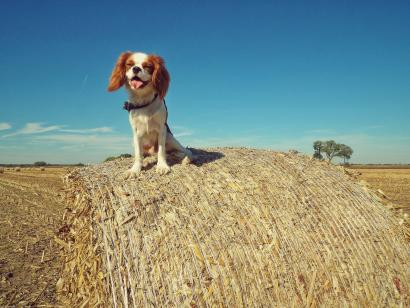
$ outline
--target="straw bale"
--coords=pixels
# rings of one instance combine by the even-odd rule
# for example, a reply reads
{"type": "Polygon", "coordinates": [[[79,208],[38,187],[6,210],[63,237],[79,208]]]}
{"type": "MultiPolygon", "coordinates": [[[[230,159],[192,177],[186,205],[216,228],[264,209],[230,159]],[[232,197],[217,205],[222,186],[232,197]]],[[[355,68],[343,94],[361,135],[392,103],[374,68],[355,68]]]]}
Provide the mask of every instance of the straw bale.
{"type": "Polygon", "coordinates": [[[132,159],[118,160],[74,170],[67,178],[68,196],[72,206],[66,217],[70,230],[65,241],[60,241],[67,254],[64,273],[57,286],[63,302],[71,306],[95,306],[132,307],[151,306],[178,307],[185,306],[200,307],[221,306],[226,307],[249,306],[253,307],[280,306],[409,306],[409,250],[407,229],[382,203],[377,195],[360,184],[340,168],[298,154],[239,148],[218,148],[209,150],[193,150],[197,156],[195,163],[190,165],[174,163],[170,174],[163,176],[156,174],[153,157],[145,158],[146,169],[137,179],[123,180],[123,172],[132,165],[132,159]]]}

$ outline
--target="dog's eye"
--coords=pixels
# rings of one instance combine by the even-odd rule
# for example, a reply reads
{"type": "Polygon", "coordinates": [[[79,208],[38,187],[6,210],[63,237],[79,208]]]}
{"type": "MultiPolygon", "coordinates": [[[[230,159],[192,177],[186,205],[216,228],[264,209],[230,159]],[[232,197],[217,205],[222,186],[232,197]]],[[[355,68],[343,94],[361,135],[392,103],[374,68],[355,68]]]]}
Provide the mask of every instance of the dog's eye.
{"type": "Polygon", "coordinates": [[[130,68],[131,67],[133,66],[133,63],[126,63],[126,67],[130,68]]]}
{"type": "Polygon", "coordinates": [[[153,70],[153,65],[148,63],[147,64],[143,64],[143,68],[147,71],[151,73],[153,70]]]}

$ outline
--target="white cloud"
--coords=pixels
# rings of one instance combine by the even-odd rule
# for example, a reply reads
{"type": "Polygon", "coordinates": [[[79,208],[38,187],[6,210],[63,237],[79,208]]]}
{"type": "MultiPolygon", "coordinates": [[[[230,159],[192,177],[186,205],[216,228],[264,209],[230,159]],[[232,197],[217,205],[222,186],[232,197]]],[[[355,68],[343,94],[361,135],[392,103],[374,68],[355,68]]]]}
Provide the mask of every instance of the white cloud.
{"type": "Polygon", "coordinates": [[[10,124],[5,122],[1,122],[0,125],[0,131],[2,130],[6,130],[11,128],[11,125],[10,124]]]}
{"type": "MultiPolygon", "coordinates": [[[[113,132],[113,129],[110,127],[84,128],[86,129],[64,129],[65,125],[58,125],[44,126],[43,123],[35,122],[30,122],[32,123],[27,123],[24,127],[12,133],[2,136],[4,138],[16,136],[21,135],[35,134],[39,134],[54,131],[69,133],[85,134],[94,133],[108,133],[113,132]]],[[[4,129],[8,129],[12,127],[7,123],[0,123],[0,130],[4,129]]]]}
{"type": "Polygon", "coordinates": [[[193,134],[191,131],[183,131],[181,132],[173,133],[174,137],[177,138],[182,137],[194,135],[193,134]]]}
{"type": "Polygon", "coordinates": [[[87,146],[94,145],[108,146],[114,144],[126,144],[124,143],[130,144],[132,140],[129,136],[112,136],[90,135],[64,134],[53,134],[51,135],[36,136],[35,140],[50,141],[72,144],[87,145],[87,146]]]}
{"type": "Polygon", "coordinates": [[[61,129],[62,126],[58,125],[49,126],[45,126],[44,127],[42,123],[28,123],[21,129],[16,131],[16,132],[6,135],[2,136],[5,137],[10,137],[18,135],[35,134],[37,134],[52,131],[61,129]]]}
{"type": "Polygon", "coordinates": [[[83,134],[92,133],[106,133],[113,132],[113,129],[110,127],[96,127],[98,128],[80,129],[63,129],[59,130],[62,132],[75,133],[83,134]]]}
{"type": "Polygon", "coordinates": [[[174,136],[174,137],[178,138],[181,137],[192,136],[193,135],[193,131],[183,126],[182,126],[174,125],[176,126],[172,126],[172,132],[174,136]]]}

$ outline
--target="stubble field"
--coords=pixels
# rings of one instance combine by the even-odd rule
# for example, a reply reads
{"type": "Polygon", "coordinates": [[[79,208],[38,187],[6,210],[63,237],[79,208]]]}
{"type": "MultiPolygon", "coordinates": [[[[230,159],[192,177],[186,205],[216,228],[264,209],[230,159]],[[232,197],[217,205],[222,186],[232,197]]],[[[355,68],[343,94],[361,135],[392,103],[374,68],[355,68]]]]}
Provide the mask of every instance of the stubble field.
{"type": "Polygon", "coordinates": [[[20,171],[6,169],[4,173],[0,173],[0,300],[0,306],[19,305],[23,306],[56,305],[55,286],[61,270],[61,261],[59,257],[60,248],[55,240],[62,225],[62,217],[65,206],[62,200],[62,193],[63,185],[61,177],[67,170],[60,168],[47,168],[43,171],[39,168],[21,168],[20,171]]]}
{"type": "Polygon", "coordinates": [[[377,166],[370,168],[367,166],[360,166],[359,168],[355,168],[355,170],[361,173],[358,178],[367,182],[372,189],[379,190],[386,195],[386,200],[394,204],[394,208],[403,211],[404,214],[410,215],[410,168],[397,168],[377,166]]]}

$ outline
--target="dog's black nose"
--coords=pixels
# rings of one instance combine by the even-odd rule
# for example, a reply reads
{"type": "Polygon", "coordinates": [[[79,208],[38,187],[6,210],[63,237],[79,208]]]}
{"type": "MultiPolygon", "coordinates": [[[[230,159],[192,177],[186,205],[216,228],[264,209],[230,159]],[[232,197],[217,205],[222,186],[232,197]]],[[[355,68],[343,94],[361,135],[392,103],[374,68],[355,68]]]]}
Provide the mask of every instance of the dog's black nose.
{"type": "Polygon", "coordinates": [[[138,74],[141,70],[142,69],[136,66],[134,67],[133,68],[133,72],[134,74],[138,74]]]}

